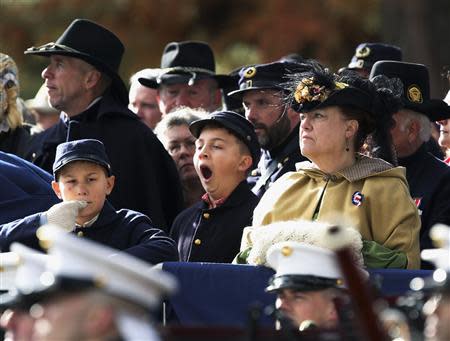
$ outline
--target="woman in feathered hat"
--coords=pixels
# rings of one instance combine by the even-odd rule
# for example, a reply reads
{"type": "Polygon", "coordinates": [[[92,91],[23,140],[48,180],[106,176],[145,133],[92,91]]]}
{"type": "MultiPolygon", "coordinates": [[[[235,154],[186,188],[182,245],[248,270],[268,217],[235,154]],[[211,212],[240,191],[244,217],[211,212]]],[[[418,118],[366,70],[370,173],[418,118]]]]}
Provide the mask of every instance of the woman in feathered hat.
{"type": "MultiPolygon", "coordinates": [[[[364,241],[363,253],[366,266],[373,268],[389,267],[400,268],[419,268],[419,239],[420,220],[417,210],[410,196],[404,168],[392,166],[396,159],[388,136],[396,101],[392,89],[386,88],[387,81],[381,86],[355,76],[336,76],[314,62],[310,71],[295,74],[292,79],[290,99],[295,110],[299,112],[301,120],[299,136],[301,153],[310,160],[297,164],[297,171],[288,173],[277,181],[262,198],[254,213],[253,225],[244,233],[241,252],[252,247],[250,231],[258,226],[293,219],[306,219],[332,223],[340,223],[356,228],[361,234],[364,241]],[[381,158],[367,156],[360,153],[363,146],[370,154],[381,158]]],[[[264,233],[262,228],[258,233],[264,233]]]]}

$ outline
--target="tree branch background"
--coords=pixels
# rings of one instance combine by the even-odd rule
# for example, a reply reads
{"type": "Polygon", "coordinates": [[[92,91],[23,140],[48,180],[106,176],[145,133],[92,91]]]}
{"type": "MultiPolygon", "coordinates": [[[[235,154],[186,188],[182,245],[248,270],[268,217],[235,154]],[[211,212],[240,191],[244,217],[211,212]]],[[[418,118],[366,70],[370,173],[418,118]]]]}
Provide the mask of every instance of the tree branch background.
{"type": "Polygon", "coordinates": [[[21,86],[21,98],[32,98],[43,81],[39,75],[47,63],[45,58],[23,55],[24,49],[56,40],[74,18],[85,18],[93,20],[112,30],[123,42],[126,49],[120,72],[125,81],[137,70],[148,67],[159,68],[161,55],[165,45],[170,41],[201,40],[208,42],[214,50],[218,73],[227,73],[240,66],[255,63],[270,62],[290,53],[298,53],[304,57],[317,59],[334,70],[348,64],[359,42],[385,42],[402,47],[405,61],[423,63],[430,68],[432,97],[443,98],[450,85],[441,76],[443,66],[450,65],[450,0],[231,0],[0,0],[0,51],[13,57],[19,67],[21,86]]]}

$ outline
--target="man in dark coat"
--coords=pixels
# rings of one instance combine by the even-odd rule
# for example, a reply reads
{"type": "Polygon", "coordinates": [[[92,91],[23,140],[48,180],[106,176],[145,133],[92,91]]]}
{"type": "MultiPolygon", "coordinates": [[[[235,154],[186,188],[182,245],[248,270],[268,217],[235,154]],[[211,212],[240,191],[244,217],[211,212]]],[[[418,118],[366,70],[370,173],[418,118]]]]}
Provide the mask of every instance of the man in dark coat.
{"type": "Polygon", "coordinates": [[[299,114],[292,109],[284,100],[287,91],[284,83],[288,81],[287,77],[290,73],[302,71],[307,65],[290,62],[275,62],[267,64],[261,64],[242,68],[240,72],[239,89],[231,92],[227,95],[242,99],[246,118],[253,123],[262,151],[261,159],[257,167],[248,179],[254,193],[259,197],[263,195],[270,184],[287,172],[294,171],[296,163],[306,160],[301,154],[299,148],[299,114]]]}
{"type": "Polygon", "coordinates": [[[152,131],[127,109],[128,95],[125,85],[117,73],[124,50],[122,43],[114,34],[96,23],[82,19],[76,19],[56,42],[37,47],[29,48],[25,53],[49,57],[50,63],[42,73],[52,107],[62,111],[61,121],[51,128],[35,136],[26,158],[49,172],[54,160],[56,147],[60,142],[89,138],[98,139],[104,143],[108,154],[118,179],[115,189],[109,198],[115,208],[129,208],[143,213],[149,216],[155,225],[161,228],[168,228],[176,215],[181,209],[183,201],[177,172],[174,163],[152,131]]]}
{"type": "Polygon", "coordinates": [[[403,106],[394,116],[395,125],[391,131],[394,146],[397,152],[399,165],[406,167],[406,176],[410,188],[410,192],[420,212],[422,225],[420,235],[420,245],[421,249],[433,248],[429,235],[430,228],[437,223],[450,224],[450,167],[427,151],[426,143],[430,139],[431,133],[430,122],[450,118],[450,111],[448,106],[444,101],[436,99],[430,99],[429,80],[428,70],[426,65],[392,61],[379,61],[373,65],[370,77],[372,81],[379,75],[400,79],[403,84],[403,91],[402,96],[403,106]]]}
{"type": "Polygon", "coordinates": [[[6,223],[40,211],[46,210],[53,205],[59,202],[59,200],[52,190],[50,184],[52,180],[51,175],[31,163],[11,154],[0,152],[0,224],[6,223]]]}

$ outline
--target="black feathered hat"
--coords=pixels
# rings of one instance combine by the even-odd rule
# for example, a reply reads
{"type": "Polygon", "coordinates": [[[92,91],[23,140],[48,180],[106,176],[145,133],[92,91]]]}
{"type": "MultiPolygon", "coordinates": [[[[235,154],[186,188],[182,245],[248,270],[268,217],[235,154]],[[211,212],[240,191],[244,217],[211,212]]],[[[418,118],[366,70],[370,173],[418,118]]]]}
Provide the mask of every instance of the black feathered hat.
{"type": "Polygon", "coordinates": [[[374,149],[373,156],[382,158],[391,163],[395,163],[395,156],[392,151],[389,132],[393,122],[392,115],[400,106],[400,98],[401,86],[400,82],[392,82],[385,77],[381,77],[376,84],[355,74],[337,75],[332,73],[317,63],[312,63],[311,70],[291,76],[291,92],[287,99],[296,112],[307,112],[321,108],[332,106],[352,109],[354,117],[360,124],[354,146],[358,149],[364,142],[368,135],[372,135],[372,141],[374,149]]]}
{"type": "Polygon", "coordinates": [[[350,76],[346,78],[339,77],[330,72],[317,63],[313,63],[310,70],[292,75],[290,83],[291,93],[289,97],[293,109],[298,112],[307,112],[312,110],[330,106],[350,106],[358,108],[365,112],[371,113],[373,110],[373,97],[371,93],[346,81],[350,76]]]}

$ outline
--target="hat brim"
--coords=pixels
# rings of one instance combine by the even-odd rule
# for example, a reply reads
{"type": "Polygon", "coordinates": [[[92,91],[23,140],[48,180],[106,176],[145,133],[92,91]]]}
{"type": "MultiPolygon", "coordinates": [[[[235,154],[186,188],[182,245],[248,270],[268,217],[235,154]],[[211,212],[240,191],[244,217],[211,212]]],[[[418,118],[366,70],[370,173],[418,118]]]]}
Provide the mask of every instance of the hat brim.
{"type": "Polygon", "coordinates": [[[58,45],[52,44],[51,46],[47,46],[48,44],[31,49],[27,50],[23,54],[36,55],[45,57],[49,57],[52,55],[59,55],[77,58],[82,60],[96,67],[99,71],[103,72],[109,76],[112,80],[112,90],[113,95],[119,99],[123,105],[128,105],[129,100],[127,87],[118,73],[110,68],[101,61],[87,54],[80,51],[72,50],[66,50],[58,45]]]}
{"type": "Polygon", "coordinates": [[[246,137],[248,134],[242,129],[238,126],[226,119],[222,119],[217,117],[213,117],[211,118],[207,118],[199,120],[193,122],[189,125],[189,129],[191,133],[195,138],[199,138],[200,135],[205,126],[211,123],[218,124],[229,130],[235,134],[241,141],[246,144],[251,154],[252,158],[252,169],[256,166],[259,161],[260,157],[260,149],[254,150],[246,141],[246,137]]]}
{"type": "Polygon", "coordinates": [[[204,118],[206,119],[197,120],[190,124],[189,129],[193,136],[197,138],[199,138],[200,134],[203,129],[207,124],[212,123],[219,124],[228,129],[232,131],[243,139],[246,134],[242,129],[228,121],[229,120],[218,118],[204,118]]]}
{"type": "Polygon", "coordinates": [[[322,102],[316,101],[301,103],[299,104],[295,102],[294,105],[297,105],[293,108],[299,112],[308,112],[312,110],[332,106],[350,106],[358,108],[366,112],[372,113],[373,110],[370,95],[356,88],[348,87],[341,90],[334,91],[322,102]]]}
{"type": "Polygon", "coordinates": [[[19,292],[15,294],[6,293],[0,296],[0,311],[8,309],[12,309],[25,310],[29,309],[32,305],[40,301],[46,295],[41,292],[33,292],[25,294],[19,292]]]}
{"type": "Polygon", "coordinates": [[[356,60],[358,61],[350,62],[349,64],[346,68],[350,70],[365,70],[369,72],[370,72],[371,69],[373,65],[374,64],[364,60],[356,60]]]}
{"type": "Polygon", "coordinates": [[[344,288],[338,283],[343,282],[338,279],[328,278],[309,275],[283,275],[279,276],[275,275],[269,279],[269,285],[265,288],[266,292],[276,292],[285,289],[291,289],[297,291],[312,291],[323,290],[329,288],[344,288]]]}
{"type": "Polygon", "coordinates": [[[254,85],[256,86],[252,86],[240,89],[235,90],[228,93],[227,95],[233,97],[237,98],[241,98],[245,92],[253,90],[271,90],[269,89],[284,91],[286,90],[284,88],[272,85],[254,85]]]}
{"type": "MultiPolygon", "coordinates": [[[[151,78],[139,78],[138,81],[143,85],[150,88],[157,89],[162,85],[183,84],[187,84],[192,78],[192,74],[188,73],[167,73],[160,76],[156,76],[151,78]]],[[[217,81],[219,88],[225,88],[233,86],[235,82],[232,77],[225,75],[213,75],[196,72],[195,80],[208,79],[213,79],[217,81]]]]}
{"type": "Polygon", "coordinates": [[[431,99],[422,103],[415,103],[407,101],[404,106],[407,109],[422,113],[429,118],[432,122],[446,119],[450,119],[450,106],[445,102],[441,100],[435,99],[431,99]]]}
{"type": "Polygon", "coordinates": [[[73,277],[59,276],[52,284],[38,288],[29,292],[24,292],[18,291],[13,294],[7,293],[0,296],[0,309],[4,310],[9,308],[22,309],[28,309],[35,303],[41,302],[58,293],[70,293],[81,292],[98,286],[94,280],[90,278],[77,278],[73,277]]]}

